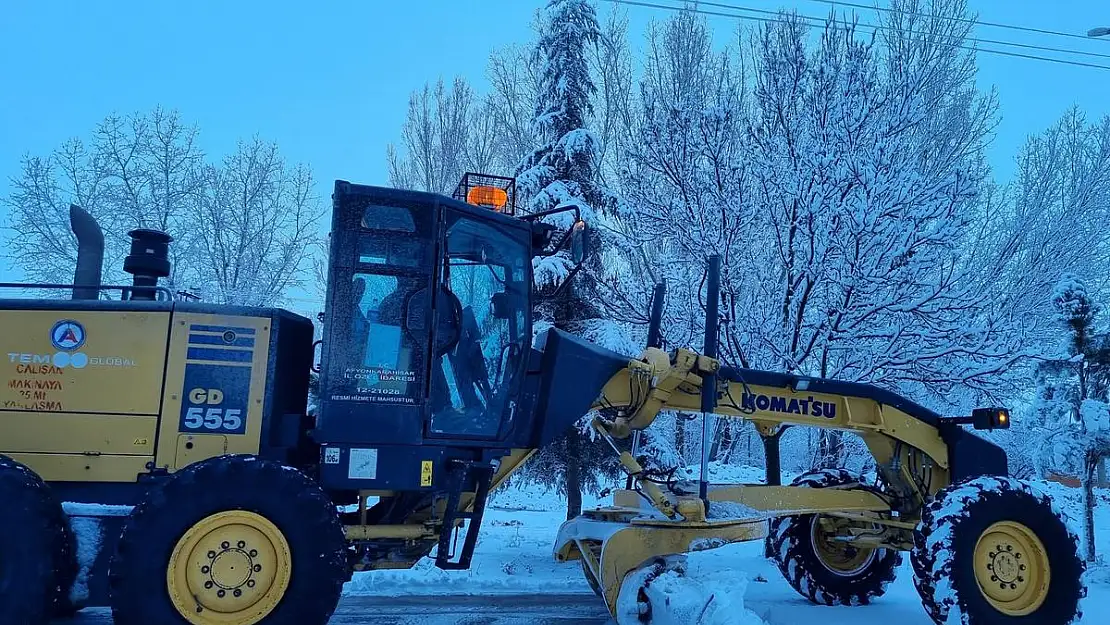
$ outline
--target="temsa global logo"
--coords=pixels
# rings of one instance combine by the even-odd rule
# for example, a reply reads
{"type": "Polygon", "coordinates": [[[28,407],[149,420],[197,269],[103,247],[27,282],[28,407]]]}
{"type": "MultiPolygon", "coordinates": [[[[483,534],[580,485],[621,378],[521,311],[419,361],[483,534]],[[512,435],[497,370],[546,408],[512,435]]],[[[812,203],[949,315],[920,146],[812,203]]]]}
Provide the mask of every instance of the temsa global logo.
{"type": "Polygon", "coordinates": [[[73,351],[78,349],[85,344],[86,333],[83,325],[76,320],[59,320],[52,328],[50,333],[52,345],[57,349],[67,352],[73,351]]]}
{"type": "Polygon", "coordinates": [[[134,367],[136,363],[132,359],[116,356],[90,356],[78,350],[85,345],[87,337],[86,329],[80,322],[70,319],[64,319],[55,323],[50,331],[51,344],[59,351],[53,354],[44,354],[8,352],[9,363],[16,364],[18,373],[50,373],[49,368],[62,369],[67,368],[82,369],[87,366],[134,367]]]}

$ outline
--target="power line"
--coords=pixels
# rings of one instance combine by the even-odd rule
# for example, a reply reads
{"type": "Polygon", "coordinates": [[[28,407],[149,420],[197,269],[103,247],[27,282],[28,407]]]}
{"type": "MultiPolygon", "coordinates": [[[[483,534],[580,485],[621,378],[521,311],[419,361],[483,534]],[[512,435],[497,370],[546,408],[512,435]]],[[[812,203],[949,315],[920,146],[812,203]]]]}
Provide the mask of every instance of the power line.
{"type": "MultiPolygon", "coordinates": [[[[661,9],[672,11],[690,11],[697,14],[768,23],[787,23],[783,20],[759,17],[701,9],[691,9],[670,5],[659,4],[634,0],[603,0],[611,3],[625,5],[661,9]]],[[[957,44],[952,47],[975,52],[981,52],[1005,56],[1043,61],[1076,66],[1110,70],[1110,66],[1063,59],[1054,58],[986,48],[971,47],[957,44]]],[[[797,15],[811,25],[811,21],[821,22],[825,19],[809,16],[797,15]]],[[[883,31],[891,28],[868,24],[861,24],[861,26],[877,28],[883,31]]],[[[847,22],[833,18],[833,22],[839,24],[847,24],[847,22]]],[[[731,7],[740,10],[747,10],[740,7],[731,7]]]]}
{"type": "Polygon", "coordinates": [[[966,18],[939,16],[935,16],[885,7],[871,6],[850,2],[844,2],[837,0],[807,0],[811,2],[817,2],[835,6],[845,6],[888,13],[900,14],[915,17],[920,17],[958,22],[1012,30],[1079,39],[1090,42],[1092,38],[1079,34],[1048,30],[1010,24],[982,21],[966,18]]]}
{"type": "MultiPolygon", "coordinates": [[[[1110,58],[1110,54],[1100,53],[1064,48],[1060,48],[1000,40],[969,37],[966,40],[974,42],[1008,46],[1045,51],[1094,57],[1110,58]]],[[[774,11],[744,7],[722,3],[699,0],[698,4],[734,10],[777,16],[778,12],[774,11]]],[[[887,31],[896,30],[895,28],[878,24],[865,24],[860,25],[887,31]]],[[[820,21],[826,19],[810,16],[799,16],[808,19],[820,21]]],[[[960,18],[938,18],[963,21],[974,21],[960,18]]],[[[840,23],[848,23],[844,20],[833,17],[833,21],[840,23]]],[[[845,4],[855,7],[865,5],[845,4]]],[[[907,31],[913,34],[921,34],[913,31],[907,31]]]]}

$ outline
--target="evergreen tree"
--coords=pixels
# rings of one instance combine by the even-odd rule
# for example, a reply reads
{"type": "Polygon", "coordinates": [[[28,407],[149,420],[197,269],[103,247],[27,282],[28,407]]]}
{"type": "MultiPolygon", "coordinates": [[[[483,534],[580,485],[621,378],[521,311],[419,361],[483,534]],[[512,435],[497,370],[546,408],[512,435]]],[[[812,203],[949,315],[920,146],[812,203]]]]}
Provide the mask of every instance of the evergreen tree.
{"type": "MultiPolygon", "coordinates": [[[[593,233],[604,231],[596,226],[613,214],[615,199],[598,181],[597,136],[587,127],[593,112],[591,100],[597,90],[588,70],[587,51],[598,44],[601,35],[594,8],[583,0],[550,0],[543,13],[532,61],[540,70],[540,81],[533,121],[533,131],[539,146],[523,160],[516,171],[519,196],[525,199],[525,210],[532,213],[575,204],[593,233]]],[[[591,242],[592,251],[583,270],[567,283],[573,264],[566,252],[536,261],[537,329],[553,326],[609,347],[624,350],[624,333],[598,309],[597,285],[602,272],[607,237],[593,235],[591,242]]],[[[568,494],[568,519],[580,514],[582,505],[582,488],[596,488],[601,477],[613,477],[619,472],[612,451],[593,436],[586,419],[567,431],[560,440],[541,451],[528,467],[528,476],[568,494]]],[[[565,228],[573,226],[573,213],[564,213],[550,217],[551,222],[565,228]]]]}
{"type": "Polygon", "coordinates": [[[1072,273],[1060,280],[1053,294],[1052,302],[1057,314],[1056,319],[1066,331],[1066,343],[1056,358],[1047,360],[1040,368],[1040,393],[1036,405],[1044,429],[1043,436],[1051,457],[1045,462],[1052,467],[1069,469],[1079,473],[1084,492],[1086,548],[1088,561],[1095,561],[1094,518],[1096,473],[1101,460],[1110,454],[1110,409],[1105,382],[1110,374],[1110,345],[1104,336],[1096,335],[1096,323],[1099,307],[1089,293],[1086,284],[1072,273]]]}

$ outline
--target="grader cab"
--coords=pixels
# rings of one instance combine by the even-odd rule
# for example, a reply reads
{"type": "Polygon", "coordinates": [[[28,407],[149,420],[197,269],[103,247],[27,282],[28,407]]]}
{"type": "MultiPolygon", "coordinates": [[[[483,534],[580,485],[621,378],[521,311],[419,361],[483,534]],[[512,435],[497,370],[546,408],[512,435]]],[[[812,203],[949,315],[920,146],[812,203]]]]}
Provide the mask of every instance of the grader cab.
{"type": "Polygon", "coordinates": [[[576,206],[540,214],[516,215],[513,179],[468,174],[453,197],[337,182],[334,191],[328,283],[319,366],[318,411],[309,415],[306,398],[315,355],[312,321],[284,310],[176,301],[158,281],[170,274],[167,234],[137,230],[124,268],[135,277],[129,286],[100,284],[103,238],[95,221],[76,208],[71,216],[80,246],[74,284],[1,285],[72,298],[0,299],[5,380],[0,398],[0,623],[39,624],[89,605],[110,605],[116,624],[325,624],[339,601],[342,586],[355,571],[410,567],[431,553],[440,569],[467,568],[474,552],[489,494],[538,450],[586,415],[628,472],[627,488],[616,493],[612,504],[567,522],[554,539],[557,560],[580,560],[587,580],[617,619],[650,622],[653,608],[640,589],[691,550],[763,538],[790,584],[814,603],[856,605],[880,597],[905,551],[911,552],[916,582],[929,615],[939,624],[962,613],[965,623],[1070,623],[1084,592],[1076,542],[1045,497],[1007,475],[1005,454],[960,426],[1008,427],[1007,411],[990,407],[950,419],[876,387],[723,366],[716,356],[715,272],[710,268],[706,342],[701,351],[661,349],[659,321],[664,290],[657,290],[648,345],[641,355],[617,354],[555,329],[533,338],[532,260],[560,252],[581,265],[589,252],[576,206]],[[879,480],[869,482],[840,470],[806,474],[791,484],[725,485],[665,479],[635,441],[657,416],[667,410],[750,420],[770,441],[785,423],[857,432],[875,457],[879,480]],[[558,228],[544,219],[571,216],[558,228]]]}

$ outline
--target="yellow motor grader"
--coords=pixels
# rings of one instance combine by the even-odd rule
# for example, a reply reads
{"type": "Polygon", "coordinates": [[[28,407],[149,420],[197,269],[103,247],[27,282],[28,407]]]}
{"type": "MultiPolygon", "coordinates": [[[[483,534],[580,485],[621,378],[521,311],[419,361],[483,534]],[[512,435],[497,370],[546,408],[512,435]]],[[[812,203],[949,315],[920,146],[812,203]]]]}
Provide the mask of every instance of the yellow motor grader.
{"type": "Polygon", "coordinates": [[[77,207],[70,214],[80,249],[73,284],[3,284],[45,295],[0,300],[0,575],[0,625],[36,625],[91,605],[110,605],[116,625],[322,625],[329,620],[353,571],[409,567],[428,556],[443,570],[469,567],[489,494],[537,451],[588,414],[629,475],[611,504],[568,522],[556,537],[555,558],[580,561],[586,578],[614,614],[630,605],[636,619],[651,621],[652,605],[630,574],[647,581],[683,553],[737,541],[764,540],[790,584],[812,602],[853,605],[875,601],[908,550],[926,611],[938,624],[1070,623],[1085,592],[1076,540],[1044,495],[1007,476],[1006,456],[997,446],[963,429],[1009,427],[1006,410],[986,407],[966,417],[945,418],[896,394],[871,386],[724,366],[716,357],[716,272],[711,262],[706,339],[703,351],[661,349],[659,323],[663,291],[655,297],[648,347],[639,355],[616,354],[556,329],[533,338],[532,260],[571,249],[580,264],[588,253],[576,206],[517,216],[514,180],[468,173],[452,197],[347,183],[335,183],[323,340],[315,345],[313,321],[287,311],[176,300],[158,281],[170,274],[168,233],[136,229],[124,267],[134,278],[129,285],[102,285],[103,236],[96,222],[77,207]],[[677,482],[638,453],[636,438],[663,410],[748,419],[772,442],[783,423],[858,433],[874,456],[879,479],[871,483],[841,470],[805,474],[791,485],[725,485],[677,482]],[[319,346],[318,410],[309,413],[306,400],[319,346]],[[567,231],[544,220],[556,213],[576,216],[567,231]]]}

